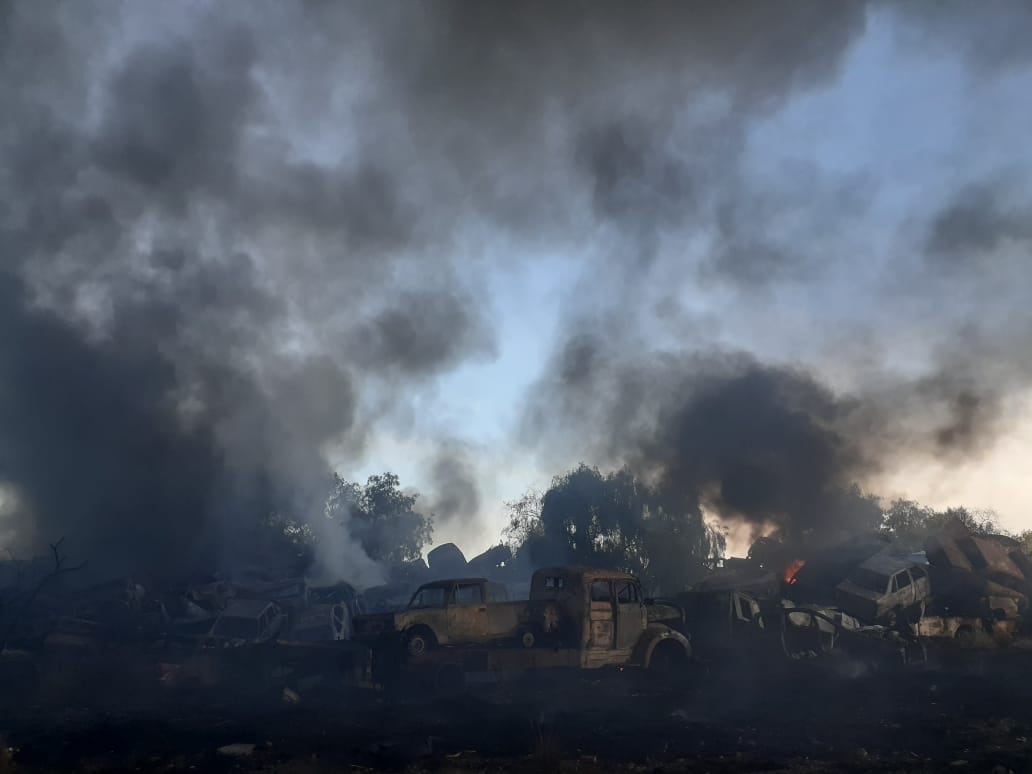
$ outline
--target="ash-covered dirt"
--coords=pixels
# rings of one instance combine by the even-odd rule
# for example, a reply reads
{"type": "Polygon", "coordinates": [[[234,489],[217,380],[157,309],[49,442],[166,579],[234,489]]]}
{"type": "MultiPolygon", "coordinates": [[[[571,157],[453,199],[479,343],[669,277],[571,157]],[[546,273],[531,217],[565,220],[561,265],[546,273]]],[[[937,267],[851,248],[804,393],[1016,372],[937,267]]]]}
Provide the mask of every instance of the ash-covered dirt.
{"type": "Polygon", "coordinates": [[[188,697],[121,698],[115,685],[75,707],[9,706],[0,717],[0,730],[10,751],[0,761],[0,771],[280,771],[591,772],[614,771],[768,772],[869,771],[1027,771],[1032,757],[1032,654],[999,652],[968,657],[952,665],[861,675],[804,664],[770,670],[738,663],[721,670],[698,668],[682,678],[659,681],[631,673],[548,675],[468,688],[463,694],[447,698],[416,693],[394,697],[327,684],[301,692],[298,704],[286,703],[280,694],[242,700],[216,692],[188,697]]]}

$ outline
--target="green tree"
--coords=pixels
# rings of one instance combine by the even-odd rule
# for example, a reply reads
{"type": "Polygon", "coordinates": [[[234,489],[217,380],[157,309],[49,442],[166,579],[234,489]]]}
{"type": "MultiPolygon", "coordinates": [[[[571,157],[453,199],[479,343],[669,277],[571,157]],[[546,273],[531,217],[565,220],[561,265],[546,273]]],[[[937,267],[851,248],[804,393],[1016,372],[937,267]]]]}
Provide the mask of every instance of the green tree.
{"type": "Polygon", "coordinates": [[[954,518],[958,519],[968,527],[973,533],[982,535],[1007,534],[1005,530],[998,524],[998,516],[994,511],[987,509],[970,509],[963,507],[957,507],[934,513],[929,525],[934,530],[941,529],[948,521],[954,518]]]}
{"type": "Polygon", "coordinates": [[[928,536],[939,531],[952,519],[957,518],[969,528],[973,533],[982,535],[1005,534],[1004,530],[999,526],[997,514],[990,510],[980,510],[956,507],[938,511],[911,500],[896,499],[883,514],[882,531],[889,534],[902,545],[912,550],[920,550],[928,536]]]}
{"type": "Polygon", "coordinates": [[[541,512],[542,496],[538,491],[531,489],[515,500],[505,502],[505,507],[508,513],[507,524],[502,533],[503,543],[515,554],[532,539],[543,537],[544,532],[541,520],[541,512]]]}
{"type": "Polygon", "coordinates": [[[1015,539],[1021,544],[1022,551],[1027,555],[1032,556],[1032,530],[1025,530],[1015,535],[1015,539]]]}
{"type": "Polygon", "coordinates": [[[935,516],[935,510],[911,500],[898,499],[893,501],[883,515],[882,531],[887,533],[902,545],[912,550],[920,550],[925,539],[932,531],[930,525],[935,516]]]}
{"type": "Polygon", "coordinates": [[[352,535],[372,559],[392,563],[417,559],[426,545],[432,544],[432,516],[427,516],[416,510],[417,495],[406,494],[401,490],[398,475],[391,473],[370,476],[364,487],[335,475],[332,489],[327,499],[325,512],[327,517],[346,523],[352,535]]]}

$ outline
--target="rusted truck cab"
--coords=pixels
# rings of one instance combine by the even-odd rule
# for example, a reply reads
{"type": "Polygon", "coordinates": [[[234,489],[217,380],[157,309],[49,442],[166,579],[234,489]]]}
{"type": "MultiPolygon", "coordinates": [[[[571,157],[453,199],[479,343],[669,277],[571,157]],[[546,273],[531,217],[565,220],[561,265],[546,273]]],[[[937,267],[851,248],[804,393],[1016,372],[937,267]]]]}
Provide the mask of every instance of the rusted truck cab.
{"type": "Polygon", "coordinates": [[[632,665],[648,666],[656,661],[683,661],[691,655],[691,647],[686,637],[665,624],[650,621],[640,583],[634,576],[617,571],[574,567],[554,567],[538,570],[532,577],[528,620],[523,626],[522,640],[525,646],[546,646],[577,651],[580,668],[589,668],[608,665],[632,665]]]}

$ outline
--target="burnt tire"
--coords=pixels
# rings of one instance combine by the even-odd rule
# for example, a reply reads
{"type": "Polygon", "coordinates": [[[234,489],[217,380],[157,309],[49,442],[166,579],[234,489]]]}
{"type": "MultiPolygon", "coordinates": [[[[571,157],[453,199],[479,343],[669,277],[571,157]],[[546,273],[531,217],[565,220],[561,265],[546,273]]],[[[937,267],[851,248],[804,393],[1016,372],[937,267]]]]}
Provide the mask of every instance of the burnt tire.
{"type": "Polygon", "coordinates": [[[404,645],[405,653],[410,657],[420,657],[437,645],[436,639],[432,632],[426,629],[417,629],[406,633],[404,640],[404,645]]]}

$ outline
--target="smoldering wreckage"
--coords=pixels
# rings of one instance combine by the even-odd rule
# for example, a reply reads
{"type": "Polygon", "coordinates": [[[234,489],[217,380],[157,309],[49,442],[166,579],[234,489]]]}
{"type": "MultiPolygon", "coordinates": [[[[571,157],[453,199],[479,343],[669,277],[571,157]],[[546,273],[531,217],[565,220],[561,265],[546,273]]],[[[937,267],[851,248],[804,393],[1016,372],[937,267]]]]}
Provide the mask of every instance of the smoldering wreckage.
{"type": "Polygon", "coordinates": [[[746,559],[729,559],[689,590],[664,598],[652,598],[633,575],[604,568],[571,567],[527,568],[500,545],[469,561],[453,543],[431,550],[428,559],[393,568],[391,583],[360,591],[346,583],[318,586],[301,577],[270,577],[258,570],[181,585],[144,584],[132,577],[84,587],[56,544],[50,558],[4,564],[2,623],[5,702],[39,701],[48,689],[64,696],[78,688],[109,691],[110,685],[277,695],[289,703],[301,702],[307,692],[365,686],[453,692],[478,675],[498,678],[549,669],[629,668],[668,673],[788,661],[874,672],[921,664],[945,651],[1021,648],[1029,638],[1028,602],[1032,591],[1032,564],[1011,537],[975,535],[956,519],[926,540],[924,552],[904,553],[884,535],[862,536],[808,553],[760,540],[746,559]]]}

